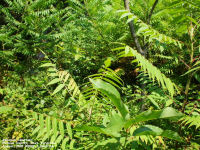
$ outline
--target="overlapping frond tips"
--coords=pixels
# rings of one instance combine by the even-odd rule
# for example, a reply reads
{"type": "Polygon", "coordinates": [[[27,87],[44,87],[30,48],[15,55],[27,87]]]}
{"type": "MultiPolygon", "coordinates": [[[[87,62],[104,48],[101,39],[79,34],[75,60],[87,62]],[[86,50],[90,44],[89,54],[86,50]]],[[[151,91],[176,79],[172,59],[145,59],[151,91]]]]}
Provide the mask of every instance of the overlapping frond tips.
{"type": "Polygon", "coordinates": [[[189,126],[187,127],[195,126],[197,130],[199,127],[200,129],[200,115],[194,115],[192,116],[185,116],[180,119],[180,120],[182,123],[183,124],[186,126],[187,125],[189,126]]]}
{"type": "Polygon", "coordinates": [[[71,75],[68,71],[61,71],[57,70],[55,64],[50,63],[46,63],[46,64],[41,65],[41,67],[48,67],[49,76],[53,77],[54,79],[49,82],[48,85],[58,84],[58,86],[57,86],[52,94],[53,95],[54,95],[62,90],[64,96],[67,93],[69,93],[71,97],[72,97],[79,100],[83,100],[84,98],[84,97],[80,91],[79,87],[78,86],[75,81],[71,75]]]}
{"type": "Polygon", "coordinates": [[[67,148],[66,145],[70,145],[70,140],[71,142],[73,141],[73,137],[72,130],[70,122],[66,122],[50,116],[44,114],[40,114],[33,111],[30,111],[24,110],[27,115],[28,113],[28,117],[22,122],[21,122],[24,127],[27,128],[31,126],[33,129],[32,136],[36,136],[36,138],[41,140],[42,143],[49,140],[52,145],[45,145],[47,146],[51,146],[55,148],[59,145],[61,145],[61,148],[64,150],[67,148]]]}
{"type": "Polygon", "coordinates": [[[115,49],[113,50],[123,50],[118,53],[119,55],[119,57],[124,57],[131,56],[135,57],[137,61],[141,67],[144,72],[147,73],[152,80],[154,82],[156,79],[160,86],[161,85],[163,89],[167,89],[171,96],[173,96],[176,92],[177,88],[175,84],[168,78],[156,67],[135,50],[128,46],[124,47],[123,47],[115,49]]]}
{"type": "MultiPolygon", "coordinates": [[[[114,86],[118,88],[123,85],[123,80],[118,76],[116,72],[109,68],[101,68],[97,74],[95,74],[88,76],[88,78],[93,79],[100,79],[109,83],[114,86]]],[[[93,86],[90,81],[89,83],[88,81],[84,87],[83,85],[82,92],[86,99],[90,99],[96,95],[97,95],[97,91],[93,86]]]]}
{"type": "Polygon", "coordinates": [[[149,25],[145,23],[141,20],[135,15],[132,13],[128,12],[125,10],[119,10],[118,12],[122,13],[121,18],[121,19],[127,17],[128,17],[127,23],[132,22],[130,21],[134,21],[139,27],[138,31],[137,32],[138,35],[142,35],[146,37],[148,37],[149,41],[150,42],[155,41],[155,40],[160,42],[163,43],[169,44],[173,44],[180,47],[181,49],[182,47],[182,42],[179,41],[174,39],[173,38],[168,36],[164,34],[162,34],[158,31],[154,29],[149,25]]]}

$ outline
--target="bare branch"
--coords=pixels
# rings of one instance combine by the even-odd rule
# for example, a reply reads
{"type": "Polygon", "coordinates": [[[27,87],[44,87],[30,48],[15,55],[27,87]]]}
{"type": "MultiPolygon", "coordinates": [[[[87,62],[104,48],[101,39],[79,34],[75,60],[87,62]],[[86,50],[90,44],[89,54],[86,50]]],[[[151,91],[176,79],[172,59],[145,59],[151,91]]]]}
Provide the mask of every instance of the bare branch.
{"type": "Polygon", "coordinates": [[[158,3],[158,0],[155,0],[154,4],[153,4],[152,8],[148,17],[147,23],[150,24],[151,17],[155,8],[158,3]]]}
{"type": "MultiPolygon", "coordinates": [[[[140,44],[136,35],[135,28],[133,22],[134,21],[131,21],[127,24],[129,24],[129,26],[132,38],[133,38],[138,52],[143,55],[145,55],[145,51],[143,51],[140,44]]],[[[128,12],[130,12],[129,1],[130,0],[124,0],[124,4],[125,8],[128,12]]]]}

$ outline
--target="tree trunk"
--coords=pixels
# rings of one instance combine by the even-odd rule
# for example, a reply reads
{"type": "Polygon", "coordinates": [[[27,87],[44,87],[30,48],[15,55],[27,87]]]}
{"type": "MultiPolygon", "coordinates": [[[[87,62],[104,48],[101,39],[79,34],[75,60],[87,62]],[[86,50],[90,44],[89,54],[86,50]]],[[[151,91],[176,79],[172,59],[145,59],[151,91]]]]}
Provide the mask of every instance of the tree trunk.
{"type": "MultiPolygon", "coordinates": [[[[129,24],[129,26],[131,34],[132,37],[136,46],[137,50],[140,54],[144,56],[145,54],[145,53],[142,49],[137,37],[135,30],[135,28],[133,22],[134,21],[130,21],[128,24],[129,24]]],[[[124,4],[125,8],[128,12],[130,12],[129,1],[130,0],[124,0],[124,4]]]]}
{"type": "MultiPolygon", "coordinates": [[[[127,24],[129,24],[129,26],[131,34],[132,37],[136,46],[138,52],[145,57],[146,56],[146,52],[143,50],[142,49],[137,37],[135,30],[135,28],[133,22],[134,21],[131,21],[127,24]]],[[[129,1],[130,0],[124,0],[124,4],[125,8],[128,12],[130,12],[129,1]]],[[[141,108],[140,106],[140,110],[142,113],[145,109],[145,99],[141,99],[142,103],[141,108]]],[[[143,90],[145,86],[145,84],[142,84],[141,87],[143,90]]],[[[142,92],[142,96],[145,96],[144,92],[142,92]]]]}

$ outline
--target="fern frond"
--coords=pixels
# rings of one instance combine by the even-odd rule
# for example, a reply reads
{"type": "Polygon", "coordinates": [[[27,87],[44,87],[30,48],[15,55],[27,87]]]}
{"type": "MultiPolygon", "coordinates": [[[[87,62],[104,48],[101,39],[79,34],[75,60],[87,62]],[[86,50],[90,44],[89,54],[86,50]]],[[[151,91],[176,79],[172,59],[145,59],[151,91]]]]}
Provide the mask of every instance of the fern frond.
{"type": "Polygon", "coordinates": [[[127,23],[132,22],[130,21],[134,21],[139,27],[138,31],[137,32],[138,35],[142,35],[146,37],[148,37],[149,41],[150,42],[155,41],[155,40],[160,42],[163,43],[169,44],[173,44],[180,47],[181,49],[182,47],[182,43],[180,41],[173,39],[173,38],[166,35],[162,34],[158,31],[152,28],[152,27],[145,23],[141,20],[135,15],[131,13],[126,11],[127,10],[121,10],[117,12],[122,12],[122,14],[121,19],[125,17],[128,17],[127,23]]]}
{"type": "Polygon", "coordinates": [[[57,1],[55,0],[45,0],[47,1],[41,0],[37,0],[31,3],[31,8],[33,9],[37,9],[46,8],[51,6],[57,1]]]}
{"type": "MultiPolygon", "coordinates": [[[[139,136],[133,136],[135,137],[130,136],[130,138],[128,140],[130,141],[135,140],[139,142],[137,143],[144,144],[144,143],[148,145],[153,145],[154,148],[157,148],[161,143],[164,147],[165,145],[165,143],[162,136],[158,136],[146,135],[143,135],[139,136]]],[[[132,126],[130,129],[130,135],[133,135],[133,132],[140,126],[135,125],[137,126],[132,126]]]]}
{"type": "Polygon", "coordinates": [[[62,120],[56,119],[58,118],[47,116],[49,115],[41,114],[37,113],[33,111],[24,110],[25,113],[28,114],[28,118],[26,119],[22,122],[20,123],[26,128],[27,128],[31,126],[33,128],[32,135],[33,136],[37,136],[35,137],[43,142],[48,141],[55,144],[51,145],[55,148],[60,144],[62,145],[62,149],[65,150],[67,142],[69,142],[72,137],[72,131],[70,122],[66,122],[62,120]],[[66,134],[65,130],[66,130],[68,134],[66,134]]]}
{"type": "MultiPolygon", "coordinates": [[[[111,69],[109,68],[101,68],[100,70],[99,68],[99,73],[88,76],[88,78],[95,79],[100,79],[105,81],[118,88],[123,85],[123,80],[117,75],[118,74],[111,69]]],[[[91,82],[88,82],[83,88],[83,93],[86,98],[86,99],[90,99],[95,96],[95,98],[97,94],[97,90],[92,86],[91,82]]]]}
{"type": "Polygon", "coordinates": [[[84,100],[84,97],[80,91],[79,87],[78,86],[75,81],[71,75],[68,71],[61,71],[57,70],[56,65],[51,63],[47,63],[40,66],[43,67],[48,67],[49,76],[53,77],[54,79],[48,83],[48,85],[52,85],[58,83],[58,85],[55,89],[52,95],[54,95],[62,90],[64,95],[65,95],[66,92],[70,94],[70,96],[78,100],[84,100]]]}
{"type": "Polygon", "coordinates": [[[119,84],[120,85],[123,85],[123,80],[118,76],[116,72],[109,68],[102,68],[99,70],[99,74],[96,74],[88,76],[90,78],[97,79],[101,79],[111,84],[116,87],[120,88],[119,84]]]}
{"type": "MultiPolygon", "coordinates": [[[[37,138],[42,143],[47,141],[53,144],[51,145],[47,145],[56,148],[60,145],[62,150],[66,150],[70,144],[70,141],[74,141],[73,139],[73,135],[72,126],[71,122],[66,122],[68,121],[63,120],[44,114],[39,113],[31,110],[21,109],[14,107],[10,105],[6,105],[8,106],[1,106],[0,109],[0,115],[3,114],[12,114],[14,110],[15,111],[20,112],[21,115],[26,116],[26,119],[19,123],[25,128],[31,128],[32,131],[31,136],[33,136],[37,138]]],[[[41,146],[42,144],[40,145],[34,145],[37,147],[41,146]]]]}
{"type": "Polygon", "coordinates": [[[194,73],[200,70],[200,64],[199,66],[200,62],[200,61],[197,61],[192,67],[191,69],[181,76],[191,73],[194,73]]]}
{"type": "Polygon", "coordinates": [[[40,17],[38,16],[44,16],[50,14],[51,11],[54,11],[51,9],[45,9],[47,10],[35,11],[37,12],[32,12],[32,15],[40,17]]]}
{"type": "Polygon", "coordinates": [[[6,21],[17,26],[20,25],[20,22],[13,17],[7,8],[3,7],[5,8],[1,8],[1,12],[5,14],[6,18],[5,16],[6,21]]]}
{"type": "Polygon", "coordinates": [[[163,59],[171,60],[175,59],[171,56],[166,56],[161,54],[157,54],[152,57],[157,57],[163,59]]]}
{"type": "Polygon", "coordinates": [[[84,8],[80,2],[81,1],[75,0],[69,0],[70,2],[83,9],[84,9],[84,8]]]}
{"type": "Polygon", "coordinates": [[[197,130],[199,127],[200,129],[200,115],[194,115],[192,116],[186,116],[180,119],[180,120],[182,123],[183,124],[186,126],[187,125],[189,126],[187,127],[195,126],[197,130]]]}
{"type": "Polygon", "coordinates": [[[160,86],[161,85],[163,89],[167,89],[171,96],[173,96],[176,92],[177,88],[175,84],[161,72],[158,68],[153,65],[146,59],[140,54],[135,50],[128,46],[124,47],[118,48],[118,50],[122,50],[124,51],[122,51],[118,53],[119,57],[124,57],[131,56],[135,57],[145,74],[146,72],[152,80],[154,82],[156,79],[160,86]],[[125,49],[125,52],[124,50],[125,49]]]}
{"type": "Polygon", "coordinates": [[[65,90],[67,90],[69,94],[73,97],[79,96],[79,98],[82,96],[78,86],[77,85],[75,81],[72,76],[71,76],[69,72],[65,71],[59,71],[58,74],[59,78],[62,82],[64,84],[68,86],[65,86],[65,90]]]}

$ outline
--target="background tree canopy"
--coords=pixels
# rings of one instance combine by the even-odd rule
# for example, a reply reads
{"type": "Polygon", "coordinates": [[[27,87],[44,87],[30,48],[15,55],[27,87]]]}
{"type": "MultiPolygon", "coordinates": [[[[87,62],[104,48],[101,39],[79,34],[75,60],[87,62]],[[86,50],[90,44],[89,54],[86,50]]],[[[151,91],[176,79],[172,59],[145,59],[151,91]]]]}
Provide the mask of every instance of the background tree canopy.
{"type": "MultiPolygon", "coordinates": [[[[18,149],[16,143],[22,139],[31,139],[35,144],[28,143],[36,149],[60,149],[64,150],[71,149],[128,149],[132,150],[147,149],[187,149],[196,150],[200,149],[200,39],[200,0],[88,0],[1,0],[0,5],[0,127],[1,150],[18,149]],[[11,139],[15,141],[10,148],[5,139],[11,139]]],[[[23,143],[21,149],[28,149],[23,143]]]]}

